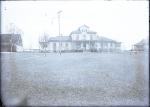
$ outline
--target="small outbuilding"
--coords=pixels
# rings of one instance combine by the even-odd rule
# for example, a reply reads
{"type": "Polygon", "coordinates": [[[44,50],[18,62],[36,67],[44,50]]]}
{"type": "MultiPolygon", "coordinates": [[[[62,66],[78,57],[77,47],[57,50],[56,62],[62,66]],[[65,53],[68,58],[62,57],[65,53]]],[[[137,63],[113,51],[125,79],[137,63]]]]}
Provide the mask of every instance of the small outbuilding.
{"type": "Polygon", "coordinates": [[[1,52],[14,52],[23,51],[22,39],[20,34],[0,34],[0,38],[1,52]]]}
{"type": "Polygon", "coordinates": [[[133,50],[136,51],[148,51],[149,49],[149,44],[148,40],[144,39],[139,42],[133,45],[133,50]]]}

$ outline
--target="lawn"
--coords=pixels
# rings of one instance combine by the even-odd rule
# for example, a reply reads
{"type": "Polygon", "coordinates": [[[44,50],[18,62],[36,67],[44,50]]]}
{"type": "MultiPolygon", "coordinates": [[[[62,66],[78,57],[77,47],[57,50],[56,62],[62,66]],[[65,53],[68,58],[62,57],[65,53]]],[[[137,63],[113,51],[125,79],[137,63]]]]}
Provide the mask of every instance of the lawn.
{"type": "Polygon", "coordinates": [[[25,99],[27,99],[27,105],[41,106],[66,105],[74,106],[91,105],[100,105],[98,106],[107,105],[148,105],[148,82],[149,78],[148,69],[148,53],[139,53],[133,54],[127,53],[88,53],[64,53],[60,55],[57,53],[47,53],[45,57],[43,53],[2,53],[1,55],[2,71],[1,75],[2,79],[2,94],[3,102],[7,105],[15,104],[15,102],[25,99]]]}

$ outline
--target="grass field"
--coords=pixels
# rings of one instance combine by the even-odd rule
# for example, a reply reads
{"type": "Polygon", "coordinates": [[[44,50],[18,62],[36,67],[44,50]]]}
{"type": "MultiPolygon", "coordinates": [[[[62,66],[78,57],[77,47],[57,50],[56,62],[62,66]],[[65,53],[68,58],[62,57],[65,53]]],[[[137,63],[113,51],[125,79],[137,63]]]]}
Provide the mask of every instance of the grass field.
{"type": "Polygon", "coordinates": [[[98,106],[107,105],[148,105],[148,84],[149,80],[148,59],[148,53],[139,53],[135,54],[125,53],[64,53],[60,55],[56,53],[47,53],[45,57],[43,53],[2,53],[1,59],[2,65],[2,71],[1,75],[2,79],[2,96],[4,104],[10,105],[20,100],[27,99],[27,105],[41,106],[56,105],[68,105],[72,106],[91,105],[100,105],[98,106]]]}

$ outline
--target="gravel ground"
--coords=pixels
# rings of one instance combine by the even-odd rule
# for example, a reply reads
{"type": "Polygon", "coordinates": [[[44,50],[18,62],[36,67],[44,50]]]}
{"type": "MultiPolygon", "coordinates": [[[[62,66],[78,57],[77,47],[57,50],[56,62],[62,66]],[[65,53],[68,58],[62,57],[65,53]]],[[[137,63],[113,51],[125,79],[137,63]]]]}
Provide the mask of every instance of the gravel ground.
{"type": "Polygon", "coordinates": [[[148,65],[148,53],[139,53],[135,54],[125,53],[64,53],[60,55],[56,53],[47,53],[45,57],[43,53],[2,53],[1,61],[2,63],[2,74],[1,72],[2,80],[2,93],[3,103],[6,105],[17,105],[46,106],[61,105],[78,106],[97,105],[101,106],[105,105],[109,106],[110,105],[114,106],[117,105],[141,105],[143,106],[148,105],[148,87],[149,82],[148,65]]]}

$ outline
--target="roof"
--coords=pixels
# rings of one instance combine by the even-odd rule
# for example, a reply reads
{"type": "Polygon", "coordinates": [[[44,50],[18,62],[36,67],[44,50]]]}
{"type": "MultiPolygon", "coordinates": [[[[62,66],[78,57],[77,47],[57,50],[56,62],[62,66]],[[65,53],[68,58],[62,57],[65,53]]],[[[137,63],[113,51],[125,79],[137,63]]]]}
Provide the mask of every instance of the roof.
{"type": "Polygon", "coordinates": [[[113,42],[120,43],[122,42],[118,42],[114,40],[101,36],[102,37],[98,37],[98,40],[100,41],[113,42]]]}
{"type": "Polygon", "coordinates": [[[64,41],[71,41],[71,37],[69,36],[55,36],[57,37],[53,37],[49,38],[49,42],[56,41],[61,41],[59,40],[64,41]]]}
{"type": "Polygon", "coordinates": [[[142,39],[141,41],[135,44],[136,45],[146,45],[147,44],[148,46],[148,40],[146,39],[142,39]]]}
{"type": "MultiPolygon", "coordinates": [[[[78,34],[82,33],[80,30],[81,27],[85,27],[90,28],[88,26],[84,24],[85,25],[80,26],[78,29],[71,32],[70,35],[73,34],[78,34]]],[[[95,34],[98,33],[90,30],[89,30],[86,32],[89,34],[95,34]]]]}
{"type": "MultiPolygon", "coordinates": [[[[78,34],[83,33],[81,31],[77,30],[73,31],[70,33],[70,37],[72,34],[78,34]]],[[[87,34],[96,34],[97,32],[92,31],[88,31],[87,34]]]]}
{"type": "Polygon", "coordinates": [[[80,34],[82,32],[79,30],[74,30],[76,31],[72,31],[71,34],[80,34]]]}
{"type": "Polygon", "coordinates": [[[84,24],[85,25],[83,25],[78,28],[84,27],[89,28],[89,26],[88,26],[84,24]]]}
{"type": "Polygon", "coordinates": [[[96,34],[98,32],[91,31],[86,32],[89,34],[96,34]]]}

